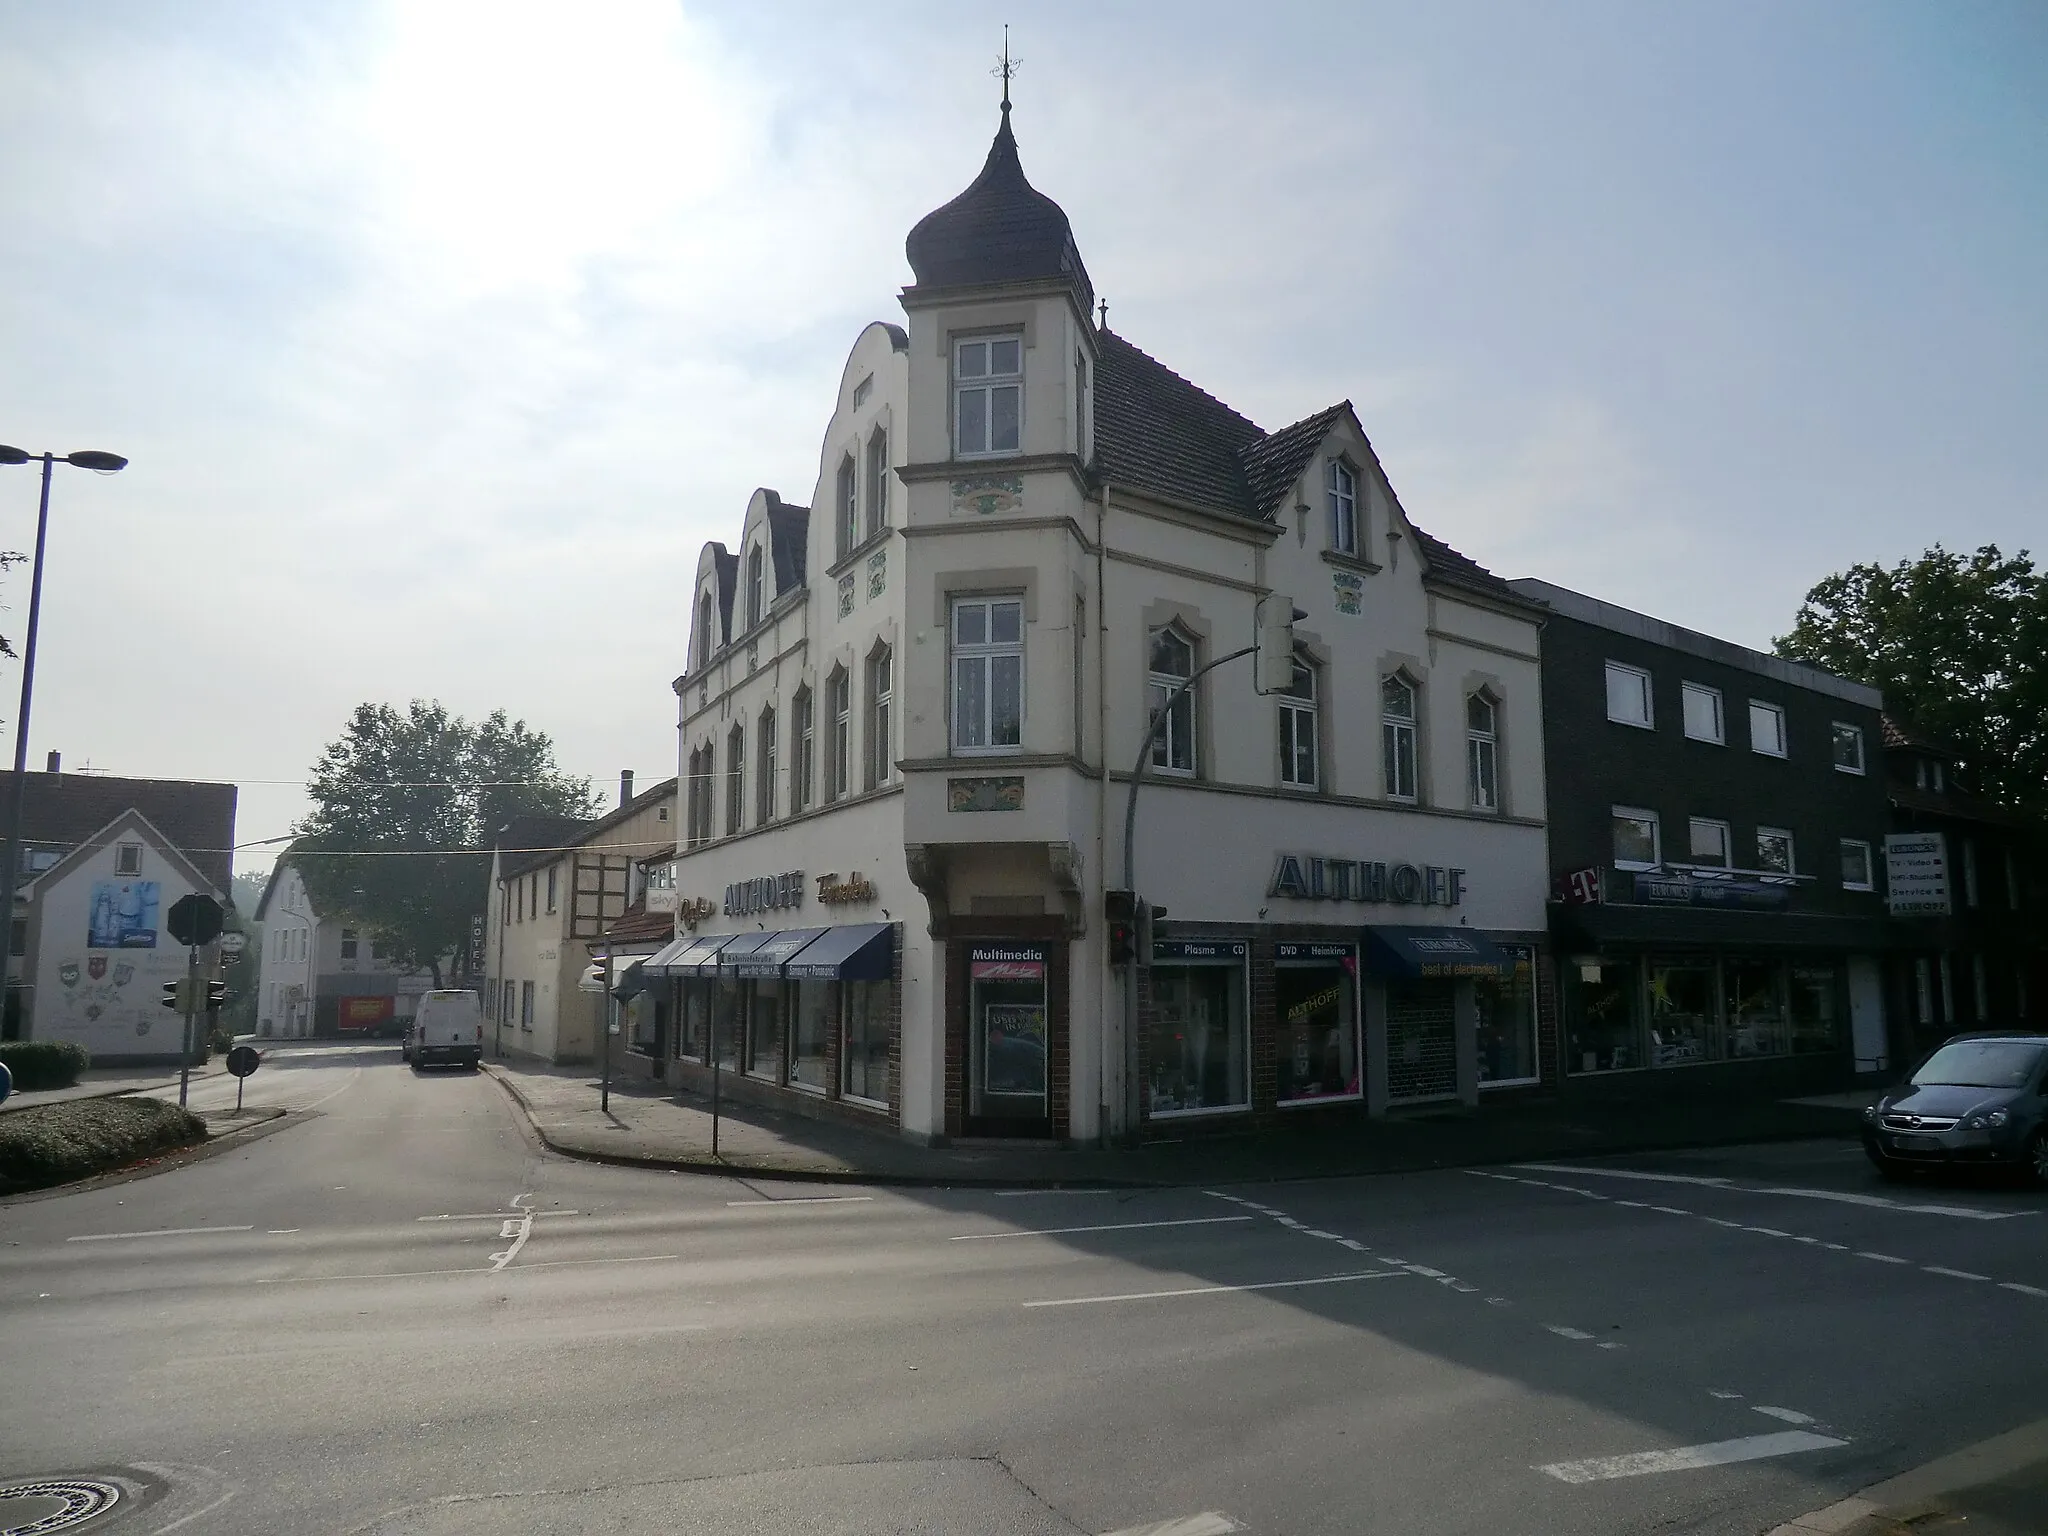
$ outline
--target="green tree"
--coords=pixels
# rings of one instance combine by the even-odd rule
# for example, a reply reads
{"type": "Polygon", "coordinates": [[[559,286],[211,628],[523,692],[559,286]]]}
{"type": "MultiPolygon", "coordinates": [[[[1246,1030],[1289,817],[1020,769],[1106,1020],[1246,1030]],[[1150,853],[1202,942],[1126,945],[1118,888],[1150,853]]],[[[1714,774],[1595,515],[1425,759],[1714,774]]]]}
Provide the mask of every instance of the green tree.
{"type": "Polygon", "coordinates": [[[2037,571],[2027,551],[2008,558],[1993,544],[1965,556],[1936,545],[1918,559],[1887,568],[1865,563],[1824,579],[1808,592],[1790,633],[1775,640],[1777,653],[1882,689],[1888,711],[1953,750],[1966,779],[1986,796],[2038,819],[2048,819],[2048,573],[2037,571]]]}
{"type": "Polygon", "coordinates": [[[529,812],[588,817],[599,807],[588,779],[567,776],[556,766],[551,739],[498,711],[474,725],[435,703],[414,699],[403,714],[389,705],[359,704],[341,737],[325,749],[308,782],[314,809],[300,824],[292,853],[318,911],[351,921],[374,937],[381,951],[403,966],[428,969],[439,986],[443,958],[465,947],[470,916],[485,908],[489,837],[512,816],[529,812]]]}

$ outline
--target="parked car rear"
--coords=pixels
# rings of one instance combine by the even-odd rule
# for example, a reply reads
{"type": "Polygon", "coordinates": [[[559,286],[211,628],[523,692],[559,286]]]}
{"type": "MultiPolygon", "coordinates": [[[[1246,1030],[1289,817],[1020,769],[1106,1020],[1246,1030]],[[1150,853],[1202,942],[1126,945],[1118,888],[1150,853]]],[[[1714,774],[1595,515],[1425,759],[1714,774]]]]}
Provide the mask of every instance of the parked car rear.
{"type": "Polygon", "coordinates": [[[480,1066],[483,1031],[483,1014],[480,999],[475,990],[437,989],[422,994],[414,1021],[405,1041],[402,1054],[416,1069],[435,1063],[466,1066],[474,1070],[480,1066]]]}

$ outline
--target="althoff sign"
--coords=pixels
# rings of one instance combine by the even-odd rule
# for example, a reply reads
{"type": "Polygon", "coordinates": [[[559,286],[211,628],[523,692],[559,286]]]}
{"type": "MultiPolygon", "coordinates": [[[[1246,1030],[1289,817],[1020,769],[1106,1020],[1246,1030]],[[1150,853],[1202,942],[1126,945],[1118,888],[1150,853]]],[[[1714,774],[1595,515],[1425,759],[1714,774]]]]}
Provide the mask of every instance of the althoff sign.
{"type": "Polygon", "coordinates": [[[1277,855],[1267,895],[1300,900],[1456,907],[1465,899],[1465,868],[1349,859],[1312,854],[1283,852],[1277,855]]]}

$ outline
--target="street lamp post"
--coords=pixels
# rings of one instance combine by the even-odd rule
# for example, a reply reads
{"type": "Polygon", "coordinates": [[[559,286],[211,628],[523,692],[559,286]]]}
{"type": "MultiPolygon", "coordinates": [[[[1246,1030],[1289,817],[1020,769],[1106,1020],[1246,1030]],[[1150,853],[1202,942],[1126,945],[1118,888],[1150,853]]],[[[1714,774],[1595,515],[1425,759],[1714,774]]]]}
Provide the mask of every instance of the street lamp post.
{"type": "Polygon", "coordinates": [[[0,465],[22,465],[39,460],[42,466],[38,521],[32,568],[31,600],[23,652],[23,672],[19,707],[15,725],[14,775],[10,793],[7,842],[4,870],[8,929],[7,941],[0,945],[0,1020],[4,1017],[12,955],[12,928],[15,896],[19,883],[29,727],[40,612],[40,603],[51,483],[55,461],[103,473],[114,473],[125,467],[129,460],[111,453],[89,450],[58,456],[46,451],[38,455],[0,444],[0,465]]]}

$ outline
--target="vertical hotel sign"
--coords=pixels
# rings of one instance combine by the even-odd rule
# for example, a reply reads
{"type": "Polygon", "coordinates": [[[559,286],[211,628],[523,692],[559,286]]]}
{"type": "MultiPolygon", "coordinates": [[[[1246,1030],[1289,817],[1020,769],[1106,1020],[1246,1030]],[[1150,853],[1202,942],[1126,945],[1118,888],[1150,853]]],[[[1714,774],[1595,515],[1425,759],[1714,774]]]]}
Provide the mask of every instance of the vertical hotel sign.
{"type": "Polygon", "coordinates": [[[1953,912],[1944,835],[1938,832],[1889,833],[1885,840],[1887,909],[1892,916],[1943,916],[1953,912]]]}

